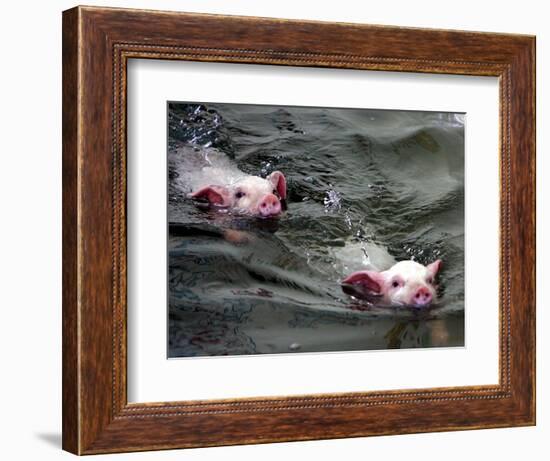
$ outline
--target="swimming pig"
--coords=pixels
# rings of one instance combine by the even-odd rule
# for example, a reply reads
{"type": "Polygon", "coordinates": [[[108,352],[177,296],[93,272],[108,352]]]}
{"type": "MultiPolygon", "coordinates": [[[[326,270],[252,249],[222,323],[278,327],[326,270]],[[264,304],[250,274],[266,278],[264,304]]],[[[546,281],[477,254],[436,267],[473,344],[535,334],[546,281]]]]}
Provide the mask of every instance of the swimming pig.
{"type": "Polygon", "coordinates": [[[436,291],[435,278],[441,267],[441,260],[437,260],[426,266],[413,261],[400,261],[387,270],[383,271],[366,270],[354,272],[342,281],[342,287],[343,291],[358,298],[365,299],[375,303],[390,306],[409,306],[418,308],[427,307],[436,301],[437,295],[436,291]]]}
{"type": "Polygon", "coordinates": [[[281,171],[275,171],[264,179],[258,176],[244,175],[236,181],[228,184],[211,184],[203,186],[189,195],[192,199],[205,200],[212,206],[227,209],[241,213],[267,218],[277,216],[283,211],[281,201],[286,199],[286,179],[281,171]]]}
{"type": "Polygon", "coordinates": [[[239,169],[235,161],[223,152],[211,147],[195,148],[187,146],[181,146],[169,151],[169,157],[170,193],[177,198],[181,192],[195,201],[198,206],[204,205],[226,211],[262,217],[272,217],[280,215],[287,195],[286,178],[280,171],[274,171],[265,178],[248,174],[239,169]]]}

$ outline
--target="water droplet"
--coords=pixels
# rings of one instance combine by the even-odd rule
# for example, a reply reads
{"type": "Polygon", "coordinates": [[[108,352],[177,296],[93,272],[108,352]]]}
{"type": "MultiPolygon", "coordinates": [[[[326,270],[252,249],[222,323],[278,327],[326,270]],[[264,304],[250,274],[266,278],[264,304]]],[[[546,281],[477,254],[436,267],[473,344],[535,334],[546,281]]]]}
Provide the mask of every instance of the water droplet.
{"type": "Polygon", "coordinates": [[[333,189],[329,189],[331,190],[326,191],[326,197],[324,198],[325,212],[334,211],[339,211],[341,208],[341,197],[339,193],[333,189]]]}

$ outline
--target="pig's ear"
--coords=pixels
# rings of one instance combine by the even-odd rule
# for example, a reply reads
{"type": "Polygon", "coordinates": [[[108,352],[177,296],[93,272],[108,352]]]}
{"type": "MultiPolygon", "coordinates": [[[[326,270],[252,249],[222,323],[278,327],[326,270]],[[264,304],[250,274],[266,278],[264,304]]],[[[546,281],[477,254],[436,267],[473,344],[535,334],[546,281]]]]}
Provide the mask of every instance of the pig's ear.
{"type": "Polygon", "coordinates": [[[274,171],[266,178],[271,182],[273,186],[277,191],[281,199],[286,199],[286,179],[282,172],[278,171],[274,171]]]}
{"type": "Polygon", "coordinates": [[[442,261],[439,259],[435,261],[427,266],[427,269],[431,277],[435,277],[441,268],[442,264],[442,261]]]}
{"type": "Polygon", "coordinates": [[[229,188],[223,186],[211,185],[202,188],[195,192],[189,195],[191,198],[198,199],[203,199],[207,200],[210,204],[223,207],[230,205],[231,201],[231,196],[229,188]]]}
{"type": "Polygon", "coordinates": [[[351,274],[342,281],[342,285],[351,285],[359,287],[366,292],[373,295],[378,295],[382,293],[382,290],[384,281],[384,277],[381,273],[374,271],[360,271],[351,274]]]}

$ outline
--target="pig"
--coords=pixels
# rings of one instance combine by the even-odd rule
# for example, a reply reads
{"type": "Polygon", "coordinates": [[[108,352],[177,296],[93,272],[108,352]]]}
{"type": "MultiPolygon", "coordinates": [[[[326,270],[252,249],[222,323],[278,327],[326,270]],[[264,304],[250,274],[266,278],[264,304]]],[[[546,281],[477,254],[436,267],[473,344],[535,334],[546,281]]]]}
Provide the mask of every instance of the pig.
{"type": "Polygon", "coordinates": [[[264,179],[258,176],[244,175],[237,180],[227,184],[208,184],[189,194],[192,199],[206,201],[210,206],[229,210],[241,214],[245,214],[263,218],[267,218],[279,216],[283,210],[282,202],[287,196],[285,175],[279,171],[274,171],[264,179]]]}
{"type": "Polygon", "coordinates": [[[282,213],[287,195],[287,183],[284,174],[279,171],[274,171],[265,178],[248,174],[240,170],[232,158],[223,152],[211,147],[197,148],[186,146],[181,146],[176,149],[169,151],[169,163],[170,185],[172,192],[175,196],[182,192],[199,206],[206,206],[223,211],[265,218],[278,216],[282,213]]]}
{"type": "Polygon", "coordinates": [[[398,262],[385,271],[363,270],[355,272],[343,279],[341,283],[343,291],[358,298],[370,301],[378,305],[393,306],[402,306],[418,308],[428,307],[437,301],[437,288],[435,280],[443,262],[439,259],[426,266],[411,260],[402,261],[398,262]]]}

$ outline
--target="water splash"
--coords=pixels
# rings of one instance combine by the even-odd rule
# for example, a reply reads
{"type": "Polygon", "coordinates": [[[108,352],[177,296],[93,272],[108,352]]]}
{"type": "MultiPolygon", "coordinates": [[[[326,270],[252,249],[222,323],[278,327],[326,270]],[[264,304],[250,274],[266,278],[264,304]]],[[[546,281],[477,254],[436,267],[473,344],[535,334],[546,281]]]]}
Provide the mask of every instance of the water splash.
{"type": "Polygon", "coordinates": [[[342,207],[342,198],[340,193],[335,190],[331,184],[329,184],[330,189],[326,191],[326,195],[323,202],[325,207],[325,212],[329,213],[330,212],[338,212],[342,207]]]}

